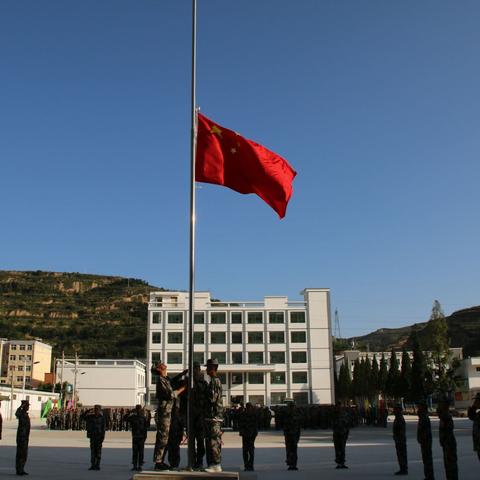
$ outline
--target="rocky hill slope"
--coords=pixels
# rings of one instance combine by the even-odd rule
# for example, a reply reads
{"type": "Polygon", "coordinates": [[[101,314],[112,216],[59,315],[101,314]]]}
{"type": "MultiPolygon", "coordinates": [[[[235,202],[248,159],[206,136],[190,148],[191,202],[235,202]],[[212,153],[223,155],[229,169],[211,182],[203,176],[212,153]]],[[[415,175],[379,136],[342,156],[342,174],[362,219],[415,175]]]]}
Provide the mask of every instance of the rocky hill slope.
{"type": "Polygon", "coordinates": [[[13,339],[40,338],[54,347],[54,354],[58,356],[63,349],[67,355],[72,355],[77,350],[82,357],[140,358],[145,359],[147,314],[147,304],[150,291],[163,289],[152,286],[141,280],[110,276],[94,275],[74,273],[0,271],[0,337],[13,339]]]}
{"type": "MultiPolygon", "coordinates": [[[[448,328],[448,333],[451,347],[463,347],[465,357],[470,356],[480,356],[480,306],[476,306],[457,311],[446,317],[448,328]]],[[[361,337],[349,339],[350,343],[353,339],[357,347],[363,349],[368,348],[372,351],[384,351],[392,348],[401,349],[404,345],[408,348],[411,348],[411,333],[416,332],[421,343],[427,333],[425,329],[427,322],[394,329],[380,329],[361,337]]]]}

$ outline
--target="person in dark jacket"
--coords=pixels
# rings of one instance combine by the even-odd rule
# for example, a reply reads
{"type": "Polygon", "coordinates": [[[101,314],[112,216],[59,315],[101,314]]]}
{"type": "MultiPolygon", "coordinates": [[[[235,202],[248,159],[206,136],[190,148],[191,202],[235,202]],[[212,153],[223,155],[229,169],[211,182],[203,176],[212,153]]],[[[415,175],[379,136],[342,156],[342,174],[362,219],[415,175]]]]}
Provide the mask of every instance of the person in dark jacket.
{"type": "Polygon", "coordinates": [[[16,417],[18,420],[18,424],[16,440],[17,445],[16,456],[16,475],[28,475],[24,468],[28,454],[28,448],[30,429],[30,420],[28,412],[29,408],[29,402],[26,400],[22,400],[20,406],[16,411],[16,417]]]}
{"type": "Polygon", "coordinates": [[[469,407],[468,411],[468,415],[469,419],[473,421],[472,437],[473,441],[473,448],[477,453],[479,459],[480,461],[480,393],[477,393],[474,402],[471,407],[469,407]]]}
{"type": "Polygon", "coordinates": [[[105,437],[106,423],[105,418],[101,409],[101,405],[95,405],[93,410],[87,411],[85,414],[87,436],[90,440],[91,462],[90,470],[100,470],[100,466],[102,446],[105,437]]]}
{"type": "Polygon", "coordinates": [[[346,444],[349,434],[349,424],[350,422],[348,414],[342,407],[340,402],[337,402],[335,408],[332,419],[333,433],[333,439],[335,450],[335,460],[337,469],[343,469],[348,468],[345,464],[345,454],[346,444]]]}
{"type": "Polygon", "coordinates": [[[406,440],[406,425],[405,420],[403,414],[403,410],[402,405],[398,404],[394,407],[394,411],[395,419],[393,425],[393,436],[400,470],[395,473],[395,475],[407,475],[408,473],[407,447],[406,440]]]}
{"type": "Polygon", "coordinates": [[[258,420],[257,411],[253,405],[249,402],[248,402],[244,411],[239,414],[238,420],[239,434],[242,438],[242,448],[245,471],[254,471],[255,440],[258,434],[258,420]]]}
{"type": "Polygon", "coordinates": [[[127,416],[127,423],[131,429],[132,441],[132,465],[133,463],[132,471],[141,471],[144,460],[144,447],[147,436],[148,428],[148,422],[141,405],[135,405],[135,410],[127,416]]]}
{"type": "Polygon", "coordinates": [[[298,458],[298,444],[301,432],[301,417],[299,412],[295,405],[294,399],[286,399],[287,406],[281,413],[281,423],[283,428],[286,451],[286,462],[289,470],[298,470],[297,464],[298,458]]]}
{"type": "Polygon", "coordinates": [[[439,427],[439,438],[440,444],[443,450],[443,456],[446,475],[446,480],[458,480],[457,449],[456,439],[454,433],[454,425],[452,417],[449,410],[449,401],[446,399],[441,399],[438,404],[437,411],[440,420],[439,427]]]}
{"type": "Polygon", "coordinates": [[[424,474],[425,480],[434,480],[434,474],[432,452],[432,438],[431,423],[429,418],[427,405],[426,402],[420,402],[417,407],[418,422],[417,429],[417,440],[421,448],[422,459],[424,467],[424,474]]]}

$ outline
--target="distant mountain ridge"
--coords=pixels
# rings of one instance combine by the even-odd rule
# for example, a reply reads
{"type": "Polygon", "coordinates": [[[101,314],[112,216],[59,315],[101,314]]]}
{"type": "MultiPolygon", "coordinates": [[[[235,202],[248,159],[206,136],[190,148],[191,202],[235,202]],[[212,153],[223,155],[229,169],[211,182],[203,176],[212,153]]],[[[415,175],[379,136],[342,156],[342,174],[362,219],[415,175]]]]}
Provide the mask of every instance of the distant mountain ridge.
{"type": "MultiPolygon", "coordinates": [[[[480,356],[480,306],[475,306],[457,311],[446,317],[448,328],[448,333],[451,347],[463,347],[464,356],[480,356]]],[[[347,339],[350,342],[354,341],[357,347],[363,349],[367,348],[371,351],[384,351],[391,350],[391,348],[400,349],[404,346],[408,349],[412,348],[411,334],[416,332],[420,343],[428,333],[425,329],[427,322],[423,322],[404,327],[391,329],[383,328],[363,336],[347,339]]]]}
{"type": "Polygon", "coordinates": [[[0,337],[13,339],[32,338],[39,338],[53,346],[55,355],[59,355],[63,349],[67,355],[71,355],[77,350],[82,358],[145,358],[147,322],[147,307],[150,292],[164,289],[150,285],[143,280],[111,276],[85,274],[35,271],[0,271],[0,337]]]}

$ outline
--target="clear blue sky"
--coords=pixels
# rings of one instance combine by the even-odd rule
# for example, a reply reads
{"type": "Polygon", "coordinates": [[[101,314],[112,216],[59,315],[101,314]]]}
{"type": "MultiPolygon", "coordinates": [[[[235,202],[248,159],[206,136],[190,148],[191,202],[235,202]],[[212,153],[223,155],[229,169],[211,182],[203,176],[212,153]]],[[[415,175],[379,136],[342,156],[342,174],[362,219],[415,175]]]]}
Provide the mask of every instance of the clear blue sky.
{"type": "MultiPolygon", "coordinates": [[[[446,312],[480,303],[479,207],[480,149],[480,2],[422,1],[198,0],[198,102],[204,114],[283,155],[298,172],[286,218],[281,221],[261,199],[207,184],[198,187],[197,287],[225,300],[257,300],[266,295],[287,295],[297,300],[303,287],[331,287],[332,309],[339,308],[343,336],[357,335],[379,328],[405,325],[428,318],[433,299],[439,299],[446,312]]],[[[73,271],[139,277],[155,285],[173,289],[188,289],[188,218],[191,0],[93,0],[71,1],[3,0],[0,4],[0,269],[73,271]]]]}

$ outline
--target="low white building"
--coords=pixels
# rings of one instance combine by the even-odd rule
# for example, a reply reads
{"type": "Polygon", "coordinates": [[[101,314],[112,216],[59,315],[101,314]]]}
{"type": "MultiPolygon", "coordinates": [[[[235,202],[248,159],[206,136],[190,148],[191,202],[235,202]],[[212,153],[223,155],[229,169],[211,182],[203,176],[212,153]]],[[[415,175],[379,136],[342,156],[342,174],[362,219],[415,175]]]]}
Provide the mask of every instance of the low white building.
{"type": "Polygon", "coordinates": [[[63,382],[69,382],[77,392],[77,402],[84,406],[92,406],[98,403],[104,407],[132,407],[138,404],[144,405],[146,388],[145,383],[145,364],[137,360],[103,359],[78,359],[76,366],[75,359],[65,359],[62,366],[62,360],[57,361],[56,372],[56,381],[61,382],[63,373],[63,382]]]}
{"type": "Polygon", "coordinates": [[[472,403],[474,398],[477,393],[480,393],[480,357],[468,357],[470,358],[463,359],[460,366],[457,371],[457,374],[459,378],[457,382],[457,389],[455,393],[455,404],[457,408],[466,408],[472,403]]]}
{"type": "Polygon", "coordinates": [[[20,406],[22,400],[28,400],[30,404],[29,412],[30,418],[39,418],[44,405],[48,402],[49,398],[54,404],[58,399],[58,394],[54,393],[34,390],[26,390],[24,391],[20,388],[14,388],[12,393],[11,386],[0,386],[0,398],[8,398],[8,400],[1,400],[0,412],[4,420],[12,418],[15,418],[16,409],[20,406]],[[13,392],[13,404],[9,401],[13,392]]]}
{"type": "MultiPolygon", "coordinates": [[[[320,403],[332,404],[334,400],[333,373],[333,357],[331,337],[329,289],[307,288],[302,293],[303,301],[291,301],[285,296],[267,296],[261,301],[212,302],[209,292],[196,292],[194,310],[194,361],[204,364],[209,357],[219,360],[219,377],[222,381],[225,405],[248,401],[256,404],[269,405],[283,403],[286,397],[293,397],[298,404],[320,403]]],[[[186,368],[188,363],[188,319],[189,295],[184,292],[151,292],[148,313],[147,368],[148,403],[155,404],[155,377],[149,373],[151,366],[160,360],[166,363],[172,376],[186,368]]]]}

